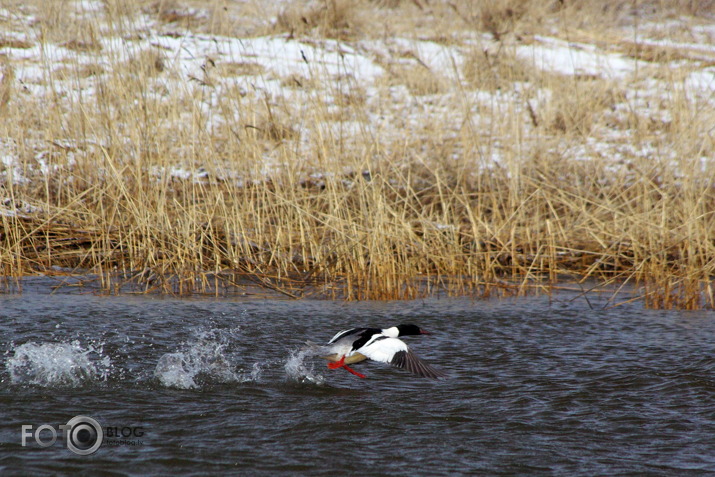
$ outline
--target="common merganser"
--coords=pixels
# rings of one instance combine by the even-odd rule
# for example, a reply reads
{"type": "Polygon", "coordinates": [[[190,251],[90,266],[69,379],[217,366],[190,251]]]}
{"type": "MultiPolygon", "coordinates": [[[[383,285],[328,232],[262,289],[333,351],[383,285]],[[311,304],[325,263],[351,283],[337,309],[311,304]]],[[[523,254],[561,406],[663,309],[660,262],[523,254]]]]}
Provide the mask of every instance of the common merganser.
{"type": "Polygon", "coordinates": [[[348,366],[368,359],[391,364],[393,366],[404,369],[416,375],[435,379],[445,377],[445,374],[422,362],[398,337],[410,335],[431,334],[414,325],[408,324],[402,324],[394,327],[384,329],[374,328],[355,328],[338,332],[328,343],[327,348],[331,354],[323,357],[329,360],[328,367],[332,369],[344,368],[351,373],[361,378],[365,378],[365,375],[357,372],[348,366]]]}

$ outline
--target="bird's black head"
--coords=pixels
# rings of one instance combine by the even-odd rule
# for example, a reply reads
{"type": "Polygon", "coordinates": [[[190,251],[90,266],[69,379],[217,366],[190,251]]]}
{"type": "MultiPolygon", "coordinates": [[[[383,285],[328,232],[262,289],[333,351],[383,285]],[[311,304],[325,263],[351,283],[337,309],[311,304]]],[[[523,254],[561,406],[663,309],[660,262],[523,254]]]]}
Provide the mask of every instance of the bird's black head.
{"type": "Polygon", "coordinates": [[[401,324],[397,326],[399,332],[399,336],[415,335],[426,334],[430,334],[430,333],[413,324],[401,324]]]}

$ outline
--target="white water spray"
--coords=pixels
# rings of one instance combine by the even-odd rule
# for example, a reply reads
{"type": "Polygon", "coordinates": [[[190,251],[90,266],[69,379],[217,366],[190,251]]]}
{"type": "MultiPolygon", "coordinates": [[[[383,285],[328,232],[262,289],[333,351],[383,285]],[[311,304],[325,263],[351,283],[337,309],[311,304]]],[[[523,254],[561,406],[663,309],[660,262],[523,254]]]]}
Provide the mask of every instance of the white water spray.
{"type": "Polygon", "coordinates": [[[97,381],[106,381],[112,368],[112,364],[109,356],[103,356],[102,345],[97,347],[90,345],[83,347],[78,340],[67,343],[63,342],[55,343],[40,343],[30,342],[17,346],[14,350],[14,354],[7,359],[7,368],[9,372],[10,380],[13,384],[28,384],[46,387],[55,386],[76,386],[86,382],[97,381]]]}

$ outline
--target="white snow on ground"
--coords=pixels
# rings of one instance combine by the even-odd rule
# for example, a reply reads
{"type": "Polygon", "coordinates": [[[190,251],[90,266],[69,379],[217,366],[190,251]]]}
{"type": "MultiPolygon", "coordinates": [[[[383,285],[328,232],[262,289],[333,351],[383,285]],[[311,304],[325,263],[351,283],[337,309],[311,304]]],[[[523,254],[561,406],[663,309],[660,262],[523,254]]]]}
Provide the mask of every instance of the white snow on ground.
{"type": "Polygon", "coordinates": [[[0,139],[0,167],[0,184],[6,181],[11,181],[16,184],[28,183],[28,179],[24,176],[22,166],[19,159],[14,142],[12,140],[0,139]]]}
{"type": "Polygon", "coordinates": [[[588,75],[613,79],[623,78],[635,72],[635,61],[617,54],[609,53],[600,50],[594,45],[564,41],[559,39],[540,36],[536,36],[534,44],[517,47],[517,55],[521,58],[531,61],[537,68],[567,75],[588,75]]]}
{"type": "Polygon", "coordinates": [[[684,85],[686,89],[693,91],[704,93],[712,99],[715,92],[715,67],[711,67],[706,69],[689,73],[688,75],[684,80],[684,85]]]}
{"type": "MultiPolygon", "coordinates": [[[[259,66],[263,72],[260,76],[252,75],[245,78],[256,88],[277,96],[293,94],[293,90],[281,84],[283,79],[293,77],[299,78],[334,77],[350,75],[362,81],[372,82],[376,76],[384,73],[383,69],[368,58],[356,52],[348,45],[339,43],[334,40],[324,40],[311,44],[297,40],[290,40],[283,36],[248,38],[243,39],[217,36],[188,35],[178,38],[163,36],[156,36],[150,41],[151,45],[160,48],[169,60],[170,64],[186,78],[206,78],[206,63],[209,59],[215,64],[227,62],[259,66]]],[[[225,81],[236,81],[236,77],[225,81]]]]}

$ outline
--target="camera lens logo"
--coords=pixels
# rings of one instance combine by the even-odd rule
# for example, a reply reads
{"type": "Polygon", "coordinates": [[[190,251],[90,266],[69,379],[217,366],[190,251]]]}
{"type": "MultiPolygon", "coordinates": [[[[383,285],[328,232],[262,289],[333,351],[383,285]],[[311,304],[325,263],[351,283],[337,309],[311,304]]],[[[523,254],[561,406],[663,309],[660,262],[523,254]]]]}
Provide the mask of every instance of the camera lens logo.
{"type": "Polygon", "coordinates": [[[96,420],[92,418],[84,416],[76,416],[67,422],[66,445],[69,450],[79,455],[90,455],[97,451],[101,445],[104,437],[102,428],[96,420]]]}

